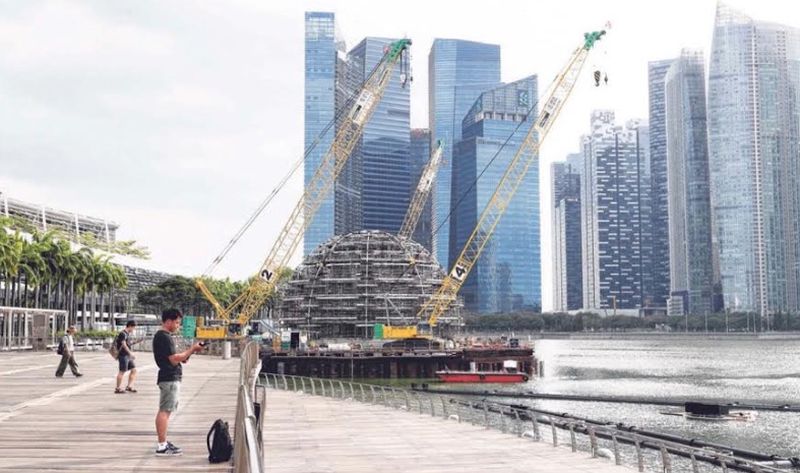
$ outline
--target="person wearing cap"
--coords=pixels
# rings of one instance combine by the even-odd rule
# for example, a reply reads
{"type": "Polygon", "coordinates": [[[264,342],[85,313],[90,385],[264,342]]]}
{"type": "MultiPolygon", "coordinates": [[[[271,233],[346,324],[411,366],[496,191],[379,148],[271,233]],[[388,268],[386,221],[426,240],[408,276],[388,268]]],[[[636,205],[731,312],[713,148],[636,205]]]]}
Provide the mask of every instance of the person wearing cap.
{"type": "Polygon", "coordinates": [[[82,375],[79,370],[79,368],[74,355],[74,341],[73,336],[76,332],[76,327],[71,325],[68,328],[61,341],[63,348],[62,356],[55,375],[57,377],[63,377],[65,371],[68,364],[75,377],[81,377],[82,375]]]}

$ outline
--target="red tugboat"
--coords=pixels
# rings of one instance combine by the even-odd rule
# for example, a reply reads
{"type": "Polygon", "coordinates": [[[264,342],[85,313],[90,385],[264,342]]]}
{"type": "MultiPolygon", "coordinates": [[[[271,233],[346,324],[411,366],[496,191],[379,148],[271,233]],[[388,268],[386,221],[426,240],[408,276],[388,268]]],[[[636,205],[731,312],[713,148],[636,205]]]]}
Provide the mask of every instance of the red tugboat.
{"type": "Polygon", "coordinates": [[[528,375],[518,370],[518,363],[513,360],[507,360],[503,362],[504,371],[455,371],[445,370],[436,372],[437,377],[446,383],[521,383],[526,382],[530,379],[528,375]]]}

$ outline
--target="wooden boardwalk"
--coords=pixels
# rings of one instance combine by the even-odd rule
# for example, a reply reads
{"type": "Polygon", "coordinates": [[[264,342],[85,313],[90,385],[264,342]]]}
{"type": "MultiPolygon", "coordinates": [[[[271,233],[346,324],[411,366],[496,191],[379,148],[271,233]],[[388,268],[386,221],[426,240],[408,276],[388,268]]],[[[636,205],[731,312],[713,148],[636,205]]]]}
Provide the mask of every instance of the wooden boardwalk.
{"type": "Polygon", "coordinates": [[[588,453],[574,453],[567,447],[556,447],[477,426],[380,406],[270,389],[267,393],[267,415],[264,426],[265,468],[267,472],[368,473],[450,473],[483,472],[522,473],[630,473],[634,470],[615,465],[611,460],[590,457],[588,453]]]}
{"type": "Polygon", "coordinates": [[[55,378],[54,373],[60,357],[52,353],[18,353],[0,353],[0,471],[39,472],[63,471],[98,472],[230,471],[230,465],[212,465],[207,461],[206,434],[215,419],[224,418],[233,428],[239,368],[239,359],[222,360],[217,357],[194,356],[185,367],[179,411],[172,417],[168,438],[184,450],[184,456],[170,458],[154,457],[156,441],[154,419],[158,404],[158,388],[155,382],[157,371],[151,353],[138,353],[136,361],[139,365],[138,393],[113,394],[116,363],[106,352],[78,352],[76,358],[84,377],[74,378],[68,368],[63,378],[55,378]]]}

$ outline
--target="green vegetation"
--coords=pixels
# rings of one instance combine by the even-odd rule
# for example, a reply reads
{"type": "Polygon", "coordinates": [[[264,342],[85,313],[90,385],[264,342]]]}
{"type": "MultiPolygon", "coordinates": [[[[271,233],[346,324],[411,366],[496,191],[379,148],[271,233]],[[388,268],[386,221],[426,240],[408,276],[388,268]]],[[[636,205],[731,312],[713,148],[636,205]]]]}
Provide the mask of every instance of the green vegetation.
{"type": "MultiPolygon", "coordinates": [[[[54,239],[71,241],[93,249],[97,249],[105,251],[109,253],[122,255],[142,259],[149,259],[150,253],[146,247],[137,244],[135,240],[118,241],[107,243],[99,240],[92,234],[87,233],[78,235],[60,228],[51,228],[46,232],[52,235],[54,239]]],[[[11,217],[0,217],[0,226],[9,230],[32,234],[41,231],[37,226],[24,219],[13,216],[11,217]]]]}
{"type": "MultiPolygon", "coordinates": [[[[213,316],[213,308],[197,287],[194,279],[181,276],[174,276],[153,287],[140,291],[137,297],[139,304],[157,313],[169,307],[175,307],[188,314],[200,316],[213,316]]],[[[233,281],[226,279],[203,278],[204,283],[222,306],[227,307],[239,296],[249,283],[249,281],[233,281]]],[[[292,272],[291,268],[282,268],[278,273],[278,283],[286,280],[291,277],[292,272]]],[[[271,296],[266,305],[274,305],[279,299],[273,286],[271,296]]]]}
{"type": "MultiPolygon", "coordinates": [[[[465,317],[466,329],[477,331],[491,331],[520,330],[554,332],[611,331],[635,331],[662,330],[682,332],[686,330],[687,317],[677,317],[655,316],[637,317],[620,315],[603,317],[588,313],[580,313],[573,315],[562,313],[548,313],[518,312],[520,313],[489,315],[469,315],[465,317]]],[[[705,316],[692,315],[688,317],[689,331],[699,332],[707,330],[713,332],[725,332],[727,318],[727,330],[731,332],[749,332],[758,331],[763,331],[762,322],[755,313],[725,313],[705,316]]],[[[800,316],[786,313],[777,313],[771,316],[771,329],[777,331],[800,330],[800,316]]]]}
{"type": "Polygon", "coordinates": [[[0,300],[4,306],[29,307],[64,310],[68,311],[68,324],[77,324],[77,308],[86,308],[80,321],[81,329],[94,329],[99,313],[112,310],[114,306],[115,291],[127,287],[127,278],[122,267],[111,262],[108,256],[94,254],[92,250],[86,247],[74,252],[68,240],[58,238],[57,232],[51,231],[42,233],[35,229],[30,232],[30,238],[23,237],[18,228],[12,226],[8,218],[0,218],[0,279],[3,287],[0,293],[0,300]]]}

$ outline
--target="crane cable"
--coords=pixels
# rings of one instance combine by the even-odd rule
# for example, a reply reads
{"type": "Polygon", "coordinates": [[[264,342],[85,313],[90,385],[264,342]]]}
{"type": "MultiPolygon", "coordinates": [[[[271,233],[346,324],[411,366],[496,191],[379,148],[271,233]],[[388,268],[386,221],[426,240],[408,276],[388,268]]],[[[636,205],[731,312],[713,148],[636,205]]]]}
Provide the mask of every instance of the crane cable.
{"type": "Polygon", "coordinates": [[[212,261],[203,273],[202,277],[209,277],[236,244],[257,219],[273,199],[277,195],[305,161],[321,140],[344,114],[349,111],[352,105],[355,101],[366,83],[370,80],[384,61],[382,58],[374,67],[369,74],[348,97],[345,102],[336,112],[334,116],[326,125],[320,133],[310,145],[305,150],[303,156],[294,163],[287,174],[280,180],[278,184],[270,193],[259,205],[240,229],[236,233],[226,245],[220,253],[212,261]]]}

